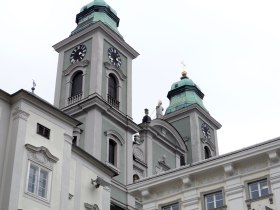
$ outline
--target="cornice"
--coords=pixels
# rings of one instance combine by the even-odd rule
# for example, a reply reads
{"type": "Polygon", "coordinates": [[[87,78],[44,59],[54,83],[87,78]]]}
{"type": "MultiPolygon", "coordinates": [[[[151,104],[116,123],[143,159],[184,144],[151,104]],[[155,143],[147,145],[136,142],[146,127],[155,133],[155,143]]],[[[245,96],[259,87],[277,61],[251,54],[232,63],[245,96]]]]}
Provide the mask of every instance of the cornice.
{"type": "Polygon", "coordinates": [[[93,166],[98,168],[104,172],[111,177],[118,175],[118,174],[104,163],[100,161],[85,151],[81,148],[77,146],[72,144],[72,152],[73,152],[79,156],[86,160],[93,165],[93,166]]]}
{"type": "Polygon", "coordinates": [[[106,69],[113,72],[118,75],[118,76],[122,81],[126,80],[127,76],[121,71],[115,67],[115,66],[108,62],[104,62],[103,64],[106,69]]]}
{"type": "MultiPolygon", "coordinates": [[[[177,141],[180,147],[186,149],[187,149],[183,139],[182,137],[174,126],[167,121],[160,119],[154,119],[154,121],[153,119],[149,125],[152,127],[155,126],[159,126],[163,127],[171,133],[177,141]]],[[[163,137],[166,139],[164,135],[163,137]]],[[[162,135],[161,133],[160,135],[162,135]]]]}
{"type": "Polygon", "coordinates": [[[84,60],[77,62],[69,66],[67,69],[63,70],[63,72],[65,76],[71,73],[75,68],[80,67],[85,67],[89,65],[90,61],[88,60],[84,60]]]}
{"type": "Polygon", "coordinates": [[[108,117],[115,121],[120,125],[126,128],[126,129],[129,128],[129,131],[133,133],[137,133],[140,129],[140,127],[134,122],[132,120],[128,115],[125,115],[120,111],[108,104],[99,94],[95,93],[88,97],[78,102],[64,108],[61,110],[63,111],[69,115],[74,116],[78,115],[79,113],[89,111],[87,110],[94,109],[94,108],[98,109],[104,114],[108,117]]]}
{"type": "Polygon", "coordinates": [[[25,90],[22,89],[11,95],[10,96],[10,104],[14,104],[21,100],[25,101],[40,109],[46,112],[56,118],[74,127],[80,124],[81,124],[81,122],[77,120],[66,114],[45,100],[36,95],[29,92],[25,90]]]}
{"type": "MultiPolygon", "coordinates": [[[[158,175],[154,175],[150,177],[139,180],[137,183],[128,185],[128,191],[132,193],[139,191],[162,184],[166,184],[166,180],[169,180],[171,182],[175,180],[181,179],[187,176],[191,176],[195,174],[204,173],[208,170],[211,170],[219,168],[223,168],[224,173],[229,173],[228,168],[225,169],[224,167],[228,165],[237,163],[245,160],[245,159],[257,157],[261,155],[265,156],[269,159],[268,155],[269,151],[280,150],[280,138],[276,138],[266,142],[246,148],[234,152],[219,156],[215,157],[196,163],[167,171],[158,175]]],[[[268,167],[275,167],[275,165],[267,166],[268,167]]],[[[279,165],[279,163],[276,164],[279,165]]]]}
{"type": "Polygon", "coordinates": [[[58,52],[62,51],[63,50],[67,48],[65,47],[79,39],[78,38],[91,36],[94,33],[98,31],[101,31],[111,38],[117,43],[121,46],[122,46],[125,51],[134,59],[135,58],[140,54],[136,51],[129,45],[118,35],[111,29],[103,23],[100,21],[98,21],[91,26],[74,35],[67,38],[61,41],[54,45],[53,46],[54,49],[58,52]]]}
{"type": "Polygon", "coordinates": [[[207,112],[197,104],[193,104],[191,105],[186,107],[175,112],[174,112],[164,115],[163,119],[169,122],[171,122],[175,120],[179,117],[179,118],[183,118],[185,116],[183,115],[188,115],[192,112],[195,111],[197,112],[208,120],[213,124],[216,129],[219,129],[223,126],[216,120],[207,112]]]}
{"type": "Polygon", "coordinates": [[[1,89],[0,90],[0,99],[1,99],[7,102],[8,103],[10,103],[11,98],[10,94],[9,94],[1,89]]]}
{"type": "Polygon", "coordinates": [[[152,139],[161,144],[163,144],[169,148],[170,149],[174,151],[178,151],[178,150],[183,153],[187,151],[187,149],[185,145],[184,147],[185,149],[180,148],[179,146],[181,146],[180,144],[176,145],[171,142],[165,137],[157,131],[151,126],[148,125],[150,124],[142,124],[144,123],[138,125],[142,128],[139,132],[146,132],[146,134],[151,136],[153,137],[152,139]]]}
{"type": "Polygon", "coordinates": [[[16,107],[13,113],[12,112],[13,118],[14,120],[19,118],[24,120],[27,121],[27,120],[30,115],[30,114],[20,109],[20,107],[16,107]]]}

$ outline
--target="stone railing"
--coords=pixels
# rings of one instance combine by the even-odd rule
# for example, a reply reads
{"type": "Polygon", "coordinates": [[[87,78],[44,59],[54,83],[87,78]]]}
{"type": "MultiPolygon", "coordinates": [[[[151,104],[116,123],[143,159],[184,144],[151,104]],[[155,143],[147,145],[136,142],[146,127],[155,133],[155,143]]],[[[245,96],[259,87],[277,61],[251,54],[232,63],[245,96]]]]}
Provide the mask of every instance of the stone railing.
{"type": "Polygon", "coordinates": [[[108,94],[107,96],[107,100],[109,104],[118,109],[119,109],[119,105],[121,103],[118,101],[110,95],[108,94]]]}
{"type": "Polygon", "coordinates": [[[83,95],[81,92],[80,94],[78,94],[74,96],[69,97],[68,100],[68,105],[70,105],[76,102],[81,100],[83,95]]]}

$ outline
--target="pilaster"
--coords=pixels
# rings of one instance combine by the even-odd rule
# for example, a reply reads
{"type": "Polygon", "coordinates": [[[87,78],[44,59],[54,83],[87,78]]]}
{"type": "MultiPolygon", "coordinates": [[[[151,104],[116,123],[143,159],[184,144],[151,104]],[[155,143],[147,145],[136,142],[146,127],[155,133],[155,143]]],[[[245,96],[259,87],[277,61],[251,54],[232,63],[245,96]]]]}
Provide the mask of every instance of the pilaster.
{"type": "Polygon", "coordinates": [[[147,164],[147,176],[152,176],[153,174],[153,154],[152,156],[153,152],[153,144],[152,137],[150,135],[146,134],[145,133],[146,137],[146,152],[147,150],[146,154],[147,158],[146,156],[147,164]]]}
{"type": "Polygon", "coordinates": [[[4,169],[5,173],[3,179],[3,188],[1,189],[3,197],[1,209],[10,210],[18,209],[19,193],[20,186],[21,182],[23,160],[25,139],[26,133],[27,121],[29,114],[21,109],[20,107],[16,107],[12,113],[12,120],[11,127],[6,150],[6,156],[4,169]],[[2,191],[5,189],[5,192],[2,191]]]}
{"type": "Polygon", "coordinates": [[[123,103],[127,103],[127,108],[126,112],[129,117],[132,117],[132,61],[131,59],[127,59],[127,91],[126,102],[123,103]]]}
{"type": "Polygon", "coordinates": [[[59,55],[57,68],[56,83],[55,88],[54,105],[55,106],[58,108],[62,108],[60,107],[61,91],[61,87],[63,66],[64,54],[64,52],[60,52],[59,55]]]}
{"type": "Polygon", "coordinates": [[[132,138],[133,140],[132,134],[131,134],[127,132],[126,137],[126,145],[125,143],[126,149],[126,172],[128,172],[124,174],[126,179],[126,184],[130,184],[133,183],[133,145],[132,138]]]}
{"type": "Polygon", "coordinates": [[[106,187],[107,188],[103,187],[102,191],[102,195],[101,208],[103,210],[110,210],[110,199],[111,189],[106,187]]]}
{"type": "Polygon", "coordinates": [[[198,195],[197,190],[191,190],[184,193],[184,198],[182,202],[182,209],[185,210],[199,210],[200,204],[199,206],[199,201],[200,199],[198,195]]]}
{"type": "Polygon", "coordinates": [[[62,166],[61,193],[60,198],[61,196],[60,208],[61,210],[68,209],[69,209],[69,205],[68,207],[69,201],[69,193],[70,175],[71,153],[72,139],[73,137],[67,134],[64,134],[64,140],[63,159],[62,166]]]}
{"type": "MultiPolygon", "coordinates": [[[[94,93],[95,92],[96,92],[104,97],[104,95],[102,95],[102,81],[103,83],[102,79],[103,59],[103,39],[100,33],[98,32],[92,39],[92,50],[91,61],[90,80],[89,95],[94,93]]],[[[106,95],[105,98],[107,98],[106,95]]]]}
{"type": "Polygon", "coordinates": [[[95,157],[99,160],[101,159],[101,143],[100,139],[103,139],[101,138],[102,128],[102,116],[99,110],[93,109],[88,112],[85,125],[86,126],[85,131],[86,129],[85,135],[84,150],[88,152],[90,154],[95,157]]]}
{"type": "Polygon", "coordinates": [[[241,210],[245,209],[244,206],[244,197],[243,193],[244,189],[244,185],[242,185],[240,177],[236,177],[238,178],[231,179],[226,182],[225,191],[225,193],[227,200],[226,206],[227,205],[229,209],[236,209],[241,210]]]}
{"type": "Polygon", "coordinates": [[[276,206],[276,209],[280,209],[280,168],[278,163],[278,167],[272,168],[270,170],[270,179],[271,189],[274,196],[274,202],[276,206]]]}
{"type": "Polygon", "coordinates": [[[153,203],[149,203],[143,204],[143,210],[156,210],[157,209],[156,204],[157,203],[151,202],[153,203]]]}

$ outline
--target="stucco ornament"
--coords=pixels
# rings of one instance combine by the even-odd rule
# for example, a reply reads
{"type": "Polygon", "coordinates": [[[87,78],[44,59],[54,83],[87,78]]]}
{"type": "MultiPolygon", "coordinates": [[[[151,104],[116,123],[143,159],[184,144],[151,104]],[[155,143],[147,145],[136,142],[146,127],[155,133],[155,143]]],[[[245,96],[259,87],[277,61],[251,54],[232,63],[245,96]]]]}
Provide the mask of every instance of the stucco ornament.
{"type": "Polygon", "coordinates": [[[163,155],[161,160],[158,160],[158,164],[155,169],[155,170],[157,174],[168,170],[170,169],[170,167],[166,162],[166,155],[163,155]]]}
{"type": "Polygon", "coordinates": [[[133,154],[135,158],[137,158],[139,160],[144,161],[144,153],[140,148],[136,147],[137,148],[134,148],[133,154]]]}
{"type": "Polygon", "coordinates": [[[95,210],[99,210],[99,208],[97,204],[93,204],[93,205],[88,203],[84,203],[84,205],[86,209],[95,210]]]}
{"type": "Polygon", "coordinates": [[[139,136],[140,135],[135,135],[134,138],[134,143],[140,145],[144,142],[144,139],[139,136]]]}
{"type": "Polygon", "coordinates": [[[53,168],[53,164],[57,162],[59,159],[50,153],[50,152],[47,148],[43,146],[39,147],[36,147],[32,145],[28,144],[25,145],[25,146],[28,152],[28,159],[29,159],[35,162],[45,166],[46,167],[51,169],[53,168]]]}

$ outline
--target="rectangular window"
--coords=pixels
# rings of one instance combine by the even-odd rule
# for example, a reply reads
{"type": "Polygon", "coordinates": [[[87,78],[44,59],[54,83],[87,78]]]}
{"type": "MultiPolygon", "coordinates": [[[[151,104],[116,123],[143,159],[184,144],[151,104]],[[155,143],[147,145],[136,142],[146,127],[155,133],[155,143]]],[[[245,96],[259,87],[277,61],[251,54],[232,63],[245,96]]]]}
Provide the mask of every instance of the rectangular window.
{"type": "Polygon", "coordinates": [[[254,199],[259,198],[265,196],[269,194],[268,184],[267,179],[262,179],[264,180],[260,180],[255,182],[248,183],[249,191],[249,193],[250,199],[254,199]]]}
{"type": "Polygon", "coordinates": [[[49,139],[50,135],[50,129],[49,129],[42,125],[38,123],[37,124],[37,134],[38,134],[48,139],[49,139]]]}
{"type": "Polygon", "coordinates": [[[45,169],[34,164],[30,163],[28,178],[27,190],[28,192],[45,199],[47,199],[48,188],[49,172],[49,171],[45,169]]]}
{"type": "Polygon", "coordinates": [[[223,207],[224,203],[223,195],[222,191],[220,191],[206,195],[205,196],[205,202],[206,210],[211,210],[217,208],[223,207]]]}
{"type": "Polygon", "coordinates": [[[109,155],[108,160],[109,158],[109,163],[112,163],[110,164],[115,165],[116,161],[115,155],[116,157],[116,153],[115,149],[116,151],[116,146],[117,146],[115,142],[114,141],[110,139],[109,142],[109,155]]]}
{"type": "Polygon", "coordinates": [[[167,206],[162,207],[162,210],[179,210],[179,203],[174,203],[176,204],[172,204],[167,206]]]}

